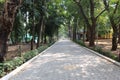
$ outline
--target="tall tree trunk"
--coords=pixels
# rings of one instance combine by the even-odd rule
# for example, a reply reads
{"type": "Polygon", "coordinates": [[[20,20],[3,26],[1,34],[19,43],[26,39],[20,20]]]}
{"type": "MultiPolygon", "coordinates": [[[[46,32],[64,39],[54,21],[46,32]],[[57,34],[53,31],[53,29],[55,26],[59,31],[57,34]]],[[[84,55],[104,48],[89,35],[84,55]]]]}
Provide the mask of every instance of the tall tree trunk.
{"type": "Polygon", "coordinates": [[[117,49],[117,35],[118,31],[117,26],[114,21],[113,17],[108,17],[110,18],[110,22],[112,26],[113,31],[112,42],[112,46],[111,50],[114,51],[117,49]]]}
{"type": "Polygon", "coordinates": [[[21,4],[22,0],[8,0],[10,1],[6,1],[4,7],[4,11],[2,12],[4,12],[0,17],[0,25],[1,23],[0,28],[0,62],[4,61],[4,56],[6,55],[8,44],[7,46],[7,42],[8,40],[13,27],[13,22],[14,24],[15,17],[17,13],[17,11],[19,8],[21,4]]]}
{"type": "Polygon", "coordinates": [[[86,32],[86,28],[84,24],[83,36],[83,42],[85,42],[86,32]]]}
{"type": "Polygon", "coordinates": [[[120,25],[119,23],[119,27],[118,31],[119,29],[118,34],[118,42],[120,45],[120,25]]]}
{"type": "MultiPolygon", "coordinates": [[[[33,50],[34,49],[34,41],[36,41],[34,39],[35,38],[35,27],[33,22],[32,30],[31,31],[32,31],[32,39],[31,39],[31,50],[33,50]]],[[[34,22],[34,21],[33,21],[34,22]]]]}
{"type": "Polygon", "coordinates": [[[47,42],[46,35],[44,35],[44,44],[48,43],[47,42]]]}
{"type": "Polygon", "coordinates": [[[112,49],[110,50],[115,51],[117,48],[117,30],[113,30],[113,34],[112,43],[112,49]]]}
{"type": "Polygon", "coordinates": [[[44,43],[44,39],[45,31],[44,18],[43,16],[42,26],[41,29],[42,27],[41,32],[41,43],[44,43]]]}
{"type": "Polygon", "coordinates": [[[86,37],[86,41],[89,41],[90,35],[90,31],[88,27],[87,28],[86,37]]]}
{"type": "Polygon", "coordinates": [[[77,40],[76,39],[76,35],[77,25],[77,18],[74,22],[73,33],[73,41],[77,40]]]}
{"type": "Polygon", "coordinates": [[[8,46],[7,42],[8,40],[8,32],[2,31],[0,31],[0,62],[4,61],[4,57],[6,54],[8,46]]]}
{"type": "Polygon", "coordinates": [[[40,36],[41,32],[41,27],[42,19],[40,19],[39,24],[37,27],[38,27],[38,31],[37,36],[38,34],[37,44],[36,48],[38,48],[40,45],[40,41],[41,37],[40,39],[41,35],[40,36]]]}
{"type": "Polygon", "coordinates": [[[78,27],[74,26],[73,29],[73,41],[77,40],[76,39],[76,28],[78,27]]]}
{"type": "MultiPolygon", "coordinates": [[[[35,38],[35,17],[34,17],[34,10],[33,9],[31,14],[32,14],[32,23],[34,23],[32,24],[31,32],[32,32],[32,39],[31,39],[31,50],[33,50],[34,49],[34,38],[35,38]]],[[[33,4],[32,7],[34,7],[34,0],[33,0],[33,4]]],[[[34,8],[33,8],[34,9],[34,8]]]]}
{"type": "Polygon", "coordinates": [[[90,40],[89,45],[90,46],[92,47],[95,46],[95,42],[96,28],[96,22],[97,18],[95,16],[95,7],[94,9],[95,5],[94,0],[90,0],[90,11],[91,21],[92,23],[89,29],[90,29],[90,37],[89,40],[90,38],[89,42],[90,40]]]}
{"type": "Polygon", "coordinates": [[[91,29],[90,27],[90,32],[89,41],[89,45],[90,47],[94,47],[95,45],[95,27],[94,25],[91,29]]]}
{"type": "MultiPolygon", "coordinates": [[[[38,29],[38,33],[37,46],[36,45],[37,49],[39,47],[41,42],[44,42],[43,38],[44,36],[43,35],[44,23],[44,14],[45,16],[44,11],[42,12],[41,10],[40,15],[41,17],[39,23],[38,27],[39,25],[38,29]]],[[[46,6],[45,3],[46,3],[45,0],[42,0],[42,6],[46,6]]]]}
{"type": "Polygon", "coordinates": [[[70,35],[72,35],[71,32],[70,20],[69,19],[68,26],[68,37],[71,39],[72,36],[70,35]]]}

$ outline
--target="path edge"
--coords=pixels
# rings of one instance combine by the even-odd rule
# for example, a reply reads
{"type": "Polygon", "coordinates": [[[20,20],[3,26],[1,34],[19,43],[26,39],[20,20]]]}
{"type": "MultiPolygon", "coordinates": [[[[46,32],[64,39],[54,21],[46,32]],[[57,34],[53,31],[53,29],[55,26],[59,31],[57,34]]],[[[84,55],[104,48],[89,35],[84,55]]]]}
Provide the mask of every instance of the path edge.
{"type": "Polygon", "coordinates": [[[34,57],[23,64],[8,74],[4,76],[1,78],[0,79],[1,80],[8,80],[19,72],[23,69],[25,68],[25,66],[29,65],[29,64],[40,56],[44,54],[44,52],[45,52],[55,45],[58,41],[56,41],[56,42],[46,49],[44,50],[34,57]]]}
{"type": "MultiPolygon", "coordinates": [[[[120,63],[112,59],[101,54],[97,52],[85,47],[78,44],[74,42],[74,43],[78,45],[86,50],[87,50],[102,58],[118,66],[119,67],[120,67],[120,63]]],[[[73,41],[72,40],[72,42],[73,42],[73,41]]]]}

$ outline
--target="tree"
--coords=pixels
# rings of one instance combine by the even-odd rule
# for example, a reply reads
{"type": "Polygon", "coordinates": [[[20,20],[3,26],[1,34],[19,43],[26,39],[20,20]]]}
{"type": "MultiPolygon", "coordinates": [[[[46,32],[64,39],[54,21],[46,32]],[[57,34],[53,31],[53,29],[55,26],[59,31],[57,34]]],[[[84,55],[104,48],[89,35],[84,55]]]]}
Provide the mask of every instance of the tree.
{"type": "Polygon", "coordinates": [[[46,13],[45,15],[46,11],[46,0],[42,0],[44,1],[40,1],[38,7],[38,8],[40,15],[39,22],[37,26],[37,30],[38,28],[37,33],[38,37],[37,42],[37,47],[39,47],[41,42],[42,44],[43,42],[44,33],[45,25],[45,19],[46,13]]]}
{"type": "Polygon", "coordinates": [[[12,43],[13,45],[14,43],[14,45],[22,42],[25,34],[25,30],[23,24],[23,19],[21,18],[23,18],[21,14],[21,11],[19,10],[15,18],[14,25],[13,24],[13,29],[10,36],[12,43]]]}
{"type": "Polygon", "coordinates": [[[95,9],[98,8],[97,5],[97,1],[93,0],[73,0],[79,7],[81,13],[84,19],[90,34],[89,35],[89,46],[94,46],[95,45],[94,41],[95,43],[95,36],[96,32],[97,20],[101,14],[106,10],[104,8],[100,13],[96,14],[95,9]],[[87,4],[89,8],[89,14],[91,15],[86,15],[85,10],[84,8],[83,8],[85,4],[87,4]]]}
{"type": "Polygon", "coordinates": [[[117,14],[119,14],[118,11],[120,10],[118,10],[120,6],[120,1],[118,0],[110,0],[112,1],[103,0],[104,2],[105,8],[108,13],[107,13],[112,27],[113,31],[112,45],[112,49],[110,50],[114,50],[113,51],[117,49],[117,39],[118,29],[118,25],[120,21],[119,22],[120,15],[117,14]]]}
{"type": "Polygon", "coordinates": [[[8,48],[7,43],[8,40],[13,27],[13,25],[17,11],[21,5],[22,1],[23,0],[10,0],[5,2],[3,14],[0,16],[0,25],[1,23],[0,28],[0,62],[4,61],[4,57],[7,51],[7,46],[8,48]]]}
{"type": "Polygon", "coordinates": [[[51,0],[53,1],[50,1],[47,7],[48,15],[47,19],[46,17],[45,27],[46,25],[45,30],[45,36],[48,36],[49,40],[49,42],[52,42],[55,35],[56,36],[58,37],[58,32],[61,24],[63,24],[64,18],[63,20],[63,15],[64,13],[62,7],[64,6],[60,4],[62,3],[62,2],[58,0],[57,1],[51,0]],[[54,5],[51,5],[52,4],[54,5]]]}

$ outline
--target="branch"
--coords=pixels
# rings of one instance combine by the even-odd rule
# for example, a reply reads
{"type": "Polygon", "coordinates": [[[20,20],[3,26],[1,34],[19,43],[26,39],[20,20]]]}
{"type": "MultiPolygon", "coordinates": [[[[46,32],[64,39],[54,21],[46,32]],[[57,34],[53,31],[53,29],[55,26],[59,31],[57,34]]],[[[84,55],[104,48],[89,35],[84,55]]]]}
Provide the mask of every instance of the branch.
{"type": "Polygon", "coordinates": [[[117,1],[113,14],[115,14],[117,10],[119,3],[119,1],[117,1]]]}
{"type": "Polygon", "coordinates": [[[106,10],[109,12],[109,0],[108,2],[105,0],[103,0],[104,5],[106,10]]]}
{"type": "Polygon", "coordinates": [[[91,19],[93,22],[95,17],[94,16],[94,8],[95,6],[93,0],[90,0],[90,11],[91,19]]]}
{"type": "Polygon", "coordinates": [[[104,10],[99,13],[97,17],[96,15],[96,19],[103,14],[106,10],[105,8],[104,10]]]}
{"type": "Polygon", "coordinates": [[[73,0],[78,6],[79,7],[84,19],[85,19],[86,24],[89,26],[91,26],[89,22],[89,20],[85,14],[83,8],[80,3],[81,0],[78,1],[80,2],[78,2],[75,0],[73,0]]]}

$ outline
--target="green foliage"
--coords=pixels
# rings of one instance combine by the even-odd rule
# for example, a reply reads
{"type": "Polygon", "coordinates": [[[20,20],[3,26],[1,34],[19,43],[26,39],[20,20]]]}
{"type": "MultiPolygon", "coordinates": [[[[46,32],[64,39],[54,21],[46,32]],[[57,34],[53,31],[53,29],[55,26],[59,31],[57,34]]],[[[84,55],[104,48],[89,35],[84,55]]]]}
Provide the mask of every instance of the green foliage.
{"type": "Polygon", "coordinates": [[[3,64],[4,66],[4,63],[0,63],[0,77],[4,76],[5,74],[3,64]]]}
{"type": "Polygon", "coordinates": [[[5,0],[0,0],[0,11],[4,10],[3,9],[3,7],[5,0]]]}
{"type": "Polygon", "coordinates": [[[27,61],[38,54],[38,53],[37,49],[30,51],[24,54],[23,57],[25,60],[26,61],[27,61]]]}
{"type": "Polygon", "coordinates": [[[12,33],[11,34],[11,39],[13,44],[16,44],[22,42],[23,39],[25,34],[25,30],[23,24],[22,15],[21,17],[21,12],[19,11],[15,19],[15,20],[12,33]]]}
{"type": "Polygon", "coordinates": [[[17,57],[13,59],[14,60],[3,62],[5,63],[0,63],[0,77],[1,77],[8,73],[19,66],[24,63],[24,58],[22,57],[17,57]]]}
{"type": "Polygon", "coordinates": [[[42,46],[37,49],[38,50],[38,54],[39,53],[46,49],[49,45],[46,45],[42,46]]]}
{"type": "Polygon", "coordinates": [[[47,45],[42,45],[37,49],[24,53],[21,57],[16,57],[13,59],[9,61],[3,62],[5,63],[0,63],[0,77],[4,76],[5,75],[11,71],[15,69],[30,59],[37,55],[41,52],[47,48],[49,47],[47,46],[50,46],[54,43],[51,43],[47,45]]]}
{"type": "Polygon", "coordinates": [[[85,46],[86,46],[84,42],[80,40],[75,40],[77,41],[73,41],[80,45],[85,46]]]}
{"type": "Polygon", "coordinates": [[[24,58],[22,57],[17,57],[13,59],[13,60],[5,62],[3,66],[4,66],[5,73],[6,72],[8,72],[16,68],[22,64],[24,63],[24,58]]]}
{"type": "Polygon", "coordinates": [[[103,51],[101,47],[94,47],[93,50],[99,52],[99,53],[112,59],[118,61],[118,56],[116,56],[116,55],[112,53],[107,51],[103,51]]]}

